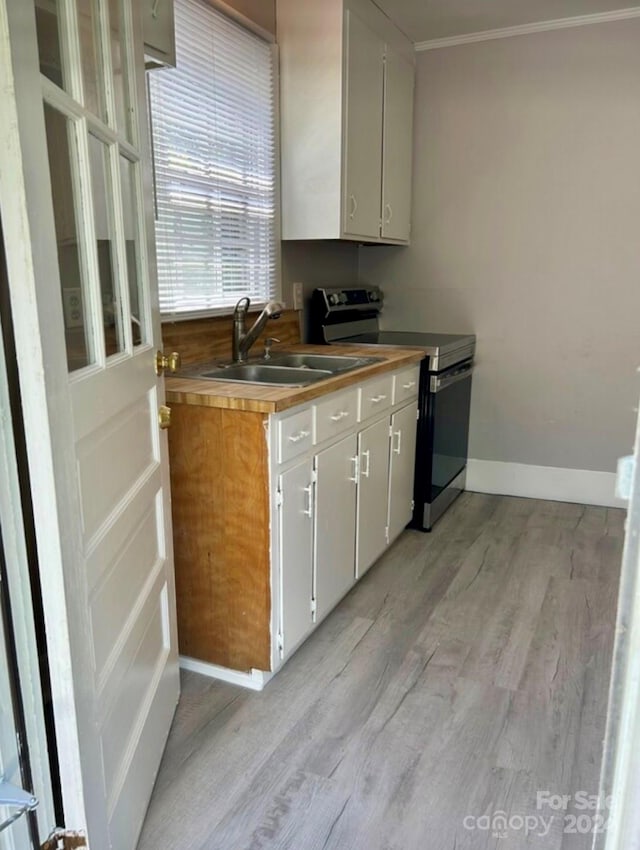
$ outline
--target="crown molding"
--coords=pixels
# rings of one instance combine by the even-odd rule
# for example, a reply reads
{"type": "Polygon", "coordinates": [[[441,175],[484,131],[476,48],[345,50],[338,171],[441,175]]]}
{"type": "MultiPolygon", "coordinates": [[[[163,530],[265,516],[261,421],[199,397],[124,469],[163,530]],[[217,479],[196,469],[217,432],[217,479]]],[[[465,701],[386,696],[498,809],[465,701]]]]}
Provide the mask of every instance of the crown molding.
{"type": "Polygon", "coordinates": [[[539,22],[509,27],[429,40],[415,43],[414,47],[416,52],[421,52],[436,49],[543,32],[622,20],[640,17],[640,7],[631,7],[614,11],[539,22]]]}

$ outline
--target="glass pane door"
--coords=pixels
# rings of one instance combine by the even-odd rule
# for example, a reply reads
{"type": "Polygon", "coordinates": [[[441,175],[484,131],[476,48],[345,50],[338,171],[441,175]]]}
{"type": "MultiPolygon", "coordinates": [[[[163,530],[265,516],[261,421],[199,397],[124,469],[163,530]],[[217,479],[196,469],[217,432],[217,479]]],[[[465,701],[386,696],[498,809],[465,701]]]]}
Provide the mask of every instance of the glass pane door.
{"type": "Polygon", "coordinates": [[[73,372],[114,362],[134,353],[136,348],[148,344],[150,320],[143,284],[148,271],[145,266],[142,182],[138,149],[134,148],[135,82],[132,77],[133,59],[129,52],[132,6],[123,0],[76,0],[75,16],[61,15],[62,3],[51,0],[34,0],[35,6],[49,158],[68,368],[73,372]],[[80,69],[78,74],[67,73],[70,68],[80,69]]]}

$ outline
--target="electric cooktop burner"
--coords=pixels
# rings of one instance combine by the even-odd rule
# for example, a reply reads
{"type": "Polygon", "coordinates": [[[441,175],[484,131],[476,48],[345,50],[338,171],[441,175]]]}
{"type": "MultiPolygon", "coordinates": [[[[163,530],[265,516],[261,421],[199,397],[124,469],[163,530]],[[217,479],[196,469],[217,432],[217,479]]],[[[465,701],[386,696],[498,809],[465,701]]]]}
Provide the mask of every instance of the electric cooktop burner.
{"type": "Polygon", "coordinates": [[[428,333],[422,332],[400,331],[390,331],[380,330],[378,331],[359,334],[343,338],[342,342],[352,344],[372,345],[425,348],[426,353],[433,354],[440,353],[457,348],[468,343],[470,335],[428,333]]]}

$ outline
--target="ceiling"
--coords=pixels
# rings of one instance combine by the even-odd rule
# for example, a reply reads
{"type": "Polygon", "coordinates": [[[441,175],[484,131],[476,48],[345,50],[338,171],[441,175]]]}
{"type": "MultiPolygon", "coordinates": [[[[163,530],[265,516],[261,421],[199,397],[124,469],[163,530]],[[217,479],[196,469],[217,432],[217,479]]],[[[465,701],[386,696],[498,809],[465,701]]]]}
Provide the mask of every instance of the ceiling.
{"type": "Polygon", "coordinates": [[[414,43],[436,39],[579,16],[606,13],[633,6],[624,0],[534,0],[455,0],[374,0],[414,43]]]}

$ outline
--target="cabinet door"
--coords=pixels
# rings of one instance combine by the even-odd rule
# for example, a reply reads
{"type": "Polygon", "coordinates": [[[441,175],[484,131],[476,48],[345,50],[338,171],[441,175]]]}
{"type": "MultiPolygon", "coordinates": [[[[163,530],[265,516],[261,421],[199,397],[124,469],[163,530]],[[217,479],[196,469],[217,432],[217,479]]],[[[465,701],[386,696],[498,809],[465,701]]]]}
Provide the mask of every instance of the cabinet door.
{"type": "Polygon", "coordinates": [[[311,602],[312,596],[313,499],[314,495],[312,460],[306,460],[280,476],[279,485],[281,500],[279,511],[280,586],[281,600],[281,626],[283,657],[287,656],[310,630],[312,626],[311,602]]]}
{"type": "Polygon", "coordinates": [[[145,55],[150,56],[161,64],[176,66],[175,45],[174,14],[173,0],[142,0],[141,4],[143,20],[143,33],[145,45],[145,55]]]}
{"type": "Polygon", "coordinates": [[[384,42],[349,10],[345,14],[346,39],[345,78],[345,122],[344,133],[345,145],[343,165],[343,232],[349,236],[379,239],[380,233],[380,204],[382,180],[382,132],[384,42]]]}
{"type": "Polygon", "coordinates": [[[357,469],[357,437],[353,435],[320,453],[316,457],[315,581],[316,619],[322,619],[345,594],[355,581],[355,537],[357,469]]]}
{"type": "Polygon", "coordinates": [[[382,211],[382,238],[408,241],[410,236],[412,161],[414,74],[414,66],[409,60],[387,46],[384,89],[383,156],[382,211]]]}
{"type": "Polygon", "coordinates": [[[389,541],[394,540],[408,524],[412,516],[413,485],[414,481],[417,425],[416,414],[418,406],[414,403],[402,408],[393,415],[391,421],[391,441],[389,495],[388,515],[389,541]]]}
{"type": "Polygon", "coordinates": [[[387,530],[387,518],[389,471],[389,418],[385,418],[363,430],[358,436],[359,474],[357,509],[356,568],[358,578],[369,568],[385,549],[388,541],[387,530]]]}

